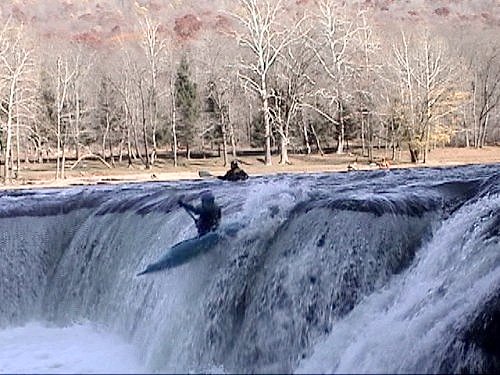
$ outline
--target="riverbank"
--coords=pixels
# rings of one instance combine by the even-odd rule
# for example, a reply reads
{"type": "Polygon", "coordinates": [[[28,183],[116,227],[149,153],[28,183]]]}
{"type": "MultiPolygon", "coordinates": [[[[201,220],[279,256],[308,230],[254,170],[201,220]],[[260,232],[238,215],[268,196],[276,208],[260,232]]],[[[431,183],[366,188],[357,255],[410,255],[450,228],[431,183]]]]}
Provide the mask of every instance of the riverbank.
{"type": "MultiPolygon", "coordinates": [[[[19,178],[8,184],[1,184],[0,189],[38,188],[47,187],[65,187],[85,185],[110,184],[133,182],[158,181],[193,180],[199,179],[198,171],[207,171],[215,175],[223,175],[227,169],[220,158],[194,159],[188,161],[184,158],[180,158],[178,167],[174,168],[171,160],[159,160],[152,169],[147,170],[141,165],[137,164],[129,169],[125,163],[119,164],[110,169],[97,160],[86,160],[71,170],[69,165],[66,169],[64,179],[55,180],[55,166],[49,163],[24,165],[19,174],[19,178]]],[[[342,155],[333,154],[319,155],[290,155],[290,164],[280,166],[278,157],[273,157],[273,165],[269,166],[264,165],[262,156],[244,156],[238,157],[241,167],[251,176],[285,173],[312,173],[349,171],[349,169],[366,170],[375,170],[381,168],[376,163],[369,164],[367,160],[359,155],[346,153],[342,155]]],[[[437,149],[432,151],[426,164],[413,164],[403,156],[400,162],[391,164],[389,168],[441,167],[472,164],[483,164],[500,163],[500,146],[480,149],[452,148],[437,149]]],[[[375,158],[380,161],[385,156],[380,152],[375,158]]]]}

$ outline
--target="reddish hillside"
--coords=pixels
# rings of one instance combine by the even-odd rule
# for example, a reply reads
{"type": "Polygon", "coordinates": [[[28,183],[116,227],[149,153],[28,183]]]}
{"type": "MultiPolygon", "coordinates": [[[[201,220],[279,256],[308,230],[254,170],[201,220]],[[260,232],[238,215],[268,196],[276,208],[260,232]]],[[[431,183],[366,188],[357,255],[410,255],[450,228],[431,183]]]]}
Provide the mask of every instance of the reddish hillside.
{"type": "MultiPolygon", "coordinates": [[[[182,40],[196,39],[203,34],[204,28],[227,32],[233,28],[233,21],[224,12],[228,7],[236,4],[236,0],[42,0],[2,0],[0,4],[0,19],[6,20],[10,17],[19,22],[30,25],[39,33],[46,36],[61,35],[90,45],[99,46],[120,38],[121,33],[126,40],[137,31],[133,29],[137,19],[147,15],[161,23],[163,31],[182,40]]],[[[479,23],[500,28],[500,3],[495,0],[362,0],[350,2],[354,5],[373,9],[380,21],[391,19],[412,22],[445,22],[454,24],[471,23],[479,23]]],[[[315,0],[289,0],[285,2],[288,8],[296,7],[309,8],[314,7],[315,0]]]]}

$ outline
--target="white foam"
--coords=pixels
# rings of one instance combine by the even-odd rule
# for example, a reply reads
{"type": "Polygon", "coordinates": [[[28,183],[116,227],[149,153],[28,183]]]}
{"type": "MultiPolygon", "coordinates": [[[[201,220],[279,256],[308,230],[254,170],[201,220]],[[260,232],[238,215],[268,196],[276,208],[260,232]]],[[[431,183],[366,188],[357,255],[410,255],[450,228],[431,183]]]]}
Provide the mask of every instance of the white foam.
{"type": "Polygon", "coordinates": [[[103,332],[90,324],[75,325],[62,328],[48,327],[42,323],[34,322],[21,327],[7,328],[0,331],[0,373],[142,373],[147,372],[140,363],[135,348],[118,336],[109,333],[103,332]]]}
{"type": "Polygon", "coordinates": [[[498,250],[498,242],[482,239],[500,206],[500,197],[483,199],[472,205],[465,206],[439,228],[432,239],[417,255],[415,265],[392,280],[387,287],[369,296],[345,317],[334,324],[330,335],[316,344],[312,355],[300,363],[297,373],[432,373],[439,372],[440,361],[446,358],[443,353],[460,330],[464,322],[468,321],[477,307],[487,299],[489,294],[500,282],[500,254],[498,250]]]}

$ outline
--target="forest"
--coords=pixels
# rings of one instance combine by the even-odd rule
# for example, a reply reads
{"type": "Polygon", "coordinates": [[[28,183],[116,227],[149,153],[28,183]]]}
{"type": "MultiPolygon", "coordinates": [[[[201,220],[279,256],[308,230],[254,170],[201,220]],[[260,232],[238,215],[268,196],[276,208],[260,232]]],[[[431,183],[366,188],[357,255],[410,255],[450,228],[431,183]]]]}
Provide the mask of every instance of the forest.
{"type": "Polygon", "coordinates": [[[449,146],[479,148],[500,143],[500,48],[499,27],[482,23],[432,22],[426,19],[410,22],[396,18],[382,20],[370,7],[333,0],[320,0],[301,6],[300,1],[264,0],[234,0],[218,11],[212,26],[200,29],[198,17],[186,15],[175,23],[167,22],[154,12],[136,4],[127,20],[128,29],[116,32],[103,41],[86,32],[75,38],[64,34],[47,36],[21,18],[8,16],[0,31],[0,146],[1,174],[4,185],[15,180],[26,163],[53,163],[55,179],[65,178],[65,170],[86,159],[97,159],[109,169],[118,163],[139,164],[150,170],[161,157],[178,166],[178,158],[221,157],[225,163],[242,152],[261,152],[266,165],[288,162],[289,153],[345,153],[355,147],[371,161],[375,149],[386,148],[394,161],[407,152],[413,163],[425,163],[432,148],[449,146]],[[197,30],[195,38],[188,30],[197,30]]]}

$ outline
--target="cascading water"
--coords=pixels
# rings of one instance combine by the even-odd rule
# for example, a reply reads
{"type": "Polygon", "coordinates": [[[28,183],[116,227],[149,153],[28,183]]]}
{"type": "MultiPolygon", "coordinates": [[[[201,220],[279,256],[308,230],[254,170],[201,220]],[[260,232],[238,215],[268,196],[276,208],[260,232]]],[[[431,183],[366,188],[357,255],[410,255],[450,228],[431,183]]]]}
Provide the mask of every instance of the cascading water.
{"type": "Polygon", "coordinates": [[[491,237],[491,227],[499,218],[500,196],[494,198],[482,199],[471,205],[464,206],[452,217],[443,223],[432,238],[419,252],[413,265],[403,273],[394,278],[382,289],[371,295],[353,309],[342,321],[335,325],[334,332],[322,343],[316,346],[317,350],[311,357],[303,361],[301,371],[310,372],[388,372],[393,373],[436,372],[443,373],[471,372],[484,372],[484,367],[475,368],[476,352],[465,352],[464,334],[477,312],[476,308],[493,297],[497,298],[500,284],[500,264],[498,236],[491,237]],[[455,345],[456,353],[446,353],[455,345]]]}
{"type": "MultiPolygon", "coordinates": [[[[500,298],[500,206],[498,165],[441,169],[425,169],[266,177],[253,178],[241,184],[212,181],[137,184],[2,193],[0,215],[0,243],[3,260],[0,264],[0,336],[22,345],[18,333],[51,330],[46,338],[54,337],[53,332],[102,337],[102,345],[82,338],[82,350],[90,346],[103,351],[111,345],[137,360],[126,365],[130,372],[466,372],[500,371],[498,345],[500,298]],[[195,203],[201,191],[211,189],[223,211],[222,228],[238,223],[242,228],[233,236],[224,237],[212,250],[177,268],[139,277],[134,276],[173,245],[197,234],[191,218],[176,204],[179,197],[195,203]]],[[[95,368],[59,366],[64,372],[125,372],[122,359],[114,368],[108,363],[95,368]]],[[[0,344],[0,373],[17,368],[2,366],[2,348],[0,344]]],[[[40,372],[57,372],[53,366],[41,367],[40,372]]]]}

